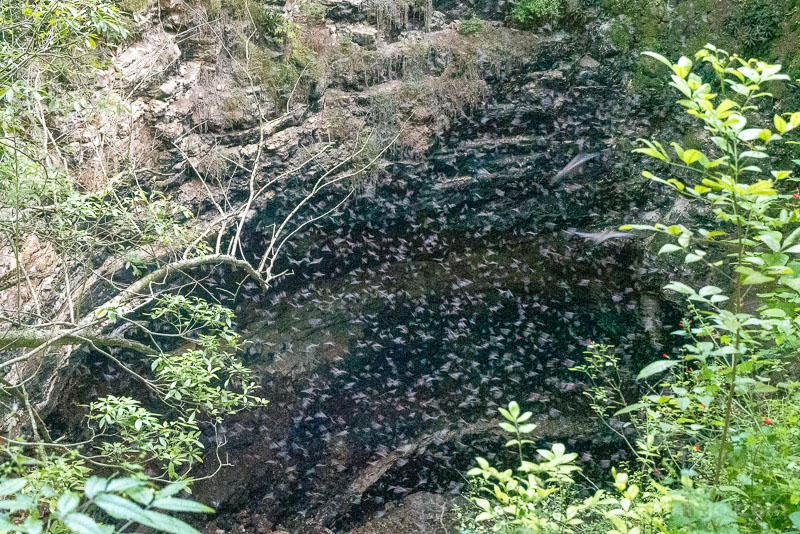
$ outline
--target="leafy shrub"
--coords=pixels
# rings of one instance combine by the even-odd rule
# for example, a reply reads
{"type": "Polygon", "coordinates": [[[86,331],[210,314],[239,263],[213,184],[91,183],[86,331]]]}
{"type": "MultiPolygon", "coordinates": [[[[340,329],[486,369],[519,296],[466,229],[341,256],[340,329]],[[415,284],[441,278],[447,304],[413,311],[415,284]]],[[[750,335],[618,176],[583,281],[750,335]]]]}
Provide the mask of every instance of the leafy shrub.
{"type": "Polygon", "coordinates": [[[268,41],[277,44],[281,44],[287,39],[292,37],[296,32],[291,22],[284,15],[281,10],[275,9],[268,9],[266,8],[262,10],[260,18],[256,21],[258,24],[262,33],[268,41]]]}
{"type": "Polygon", "coordinates": [[[473,35],[479,34],[483,29],[483,20],[475,16],[472,16],[471,18],[463,20],[459,23],[458,32],[462,35],[468,36],[473,35]]]}
{"type": "Polygon", "coordinates": [[[659,254],[681,253],[684,263],[700,263],[711,269],[718,284],[695,288],[675,280],[665,287],[687,299],[688,317],[675,334],[687,338],[678,358],[665,358],[646,367],[639,376],[643,379],[668,371],[635,406],[641,417],[659,421],[658,427],[639,426],[639,431],[652,437],[657,447],[650,452],[663,460],[658,465],[673,476],[681,476],[688,464],[699,488],[706,488],[716,498],[724,496],[742,532],[783,531],[797,527],[800,474],[795,462],[800,449],[796,441],[788,447],[782,444],[785,433],[796,433],[796,414],[787,408],[796,401],[799,382],[786,378],[786,364],[795,359],[800,337],[796,312],[800,301],[800,264],[797,260],[800,213],[795,199],[798,179],[780,153],[795,142],[787,138],[800,124],[800,112],[772,116],[768,122],[757,113],[759,101],[772,97],[765,89],[771,84],[789,79],[778,65],[738,58],[708,44],[695,58],[713,68],[719,78],[715,88],[693,72],[694,63],[683,56],[676,65],[655,54],[649,54],[670,67],[674,75],[671,85],[687,97],[678,102],[703,125],[714,143],[706,153],[672,143],[674,156],[656,141],[645,141],[637,151],[661,162],[672,172],[663,178],[646,171],[644,175],[705,206],[716,216],[714,226],[692,228],[682,225],[633,225],[629,227],[652,231],[669,239],[659,254]],[[671,460],[662,459],[671,451],[671,460]]]}
{"type": "Polygon", "coordinates": [[[482,489],[491,499],[475,498],[474,502],[482,512],[475,517],[475,522],[491,521],[497,530],[503,531],[515,528],[527,528],[544,531],[556,531],[562,523],[569,523],[577,518],[576,508],[566,506],[571,487],[575,482],[572,474],[580,469],[574,464],[577,453],[566,453],[564,445],[559,443],[553,445],[551,450],[539,449],[537,454],[542,461],[538,463],[527,460],[524,451],[525,446],[534,442],[524,437],[535,430],[536,425],[528,422],[532,415],[531,411],[521,412],[519,405],[512,401],[507,408],[500,408],[500,412],[507,421],[498,425],[513,437],[505,445],[517,449],[519,464],[515,474],[511,469],[501,471],[495,468],[484,458],[475,458],[479,466],[468,471],[468,476],[481,476],[487,483],[482,489]]]}
{"type": "Polygon", "coordinates": [[[307,1],[301,4],[300,11],[307,23],[314,25],[322,24],[325,20],[327,13],[327,9],[321,2],[313,1],[307,1]]]}
{"type": "Polygon", "coordinates": [[[512,19],[524,27],[531,27],[538,22],[557,18],[560,14],[562,8],[562,4],[561,0],[516,0],[513,5],[511,11],[511,15],[512,19]]]}
{"type": "Polygon", "coordinates": [[[107,478],[91,477],[86,482],[80,492],[67,491],[59,494],[48,487],[35,490],[25,478],[10,478],[0,479],[0,502],[5,513],[0,513],[0,531],[33,534],[49,533],[106,534],[121,533],[134,524],[159,532],[175,534],[200,534],[197,530],[181,520],[155,510],[189,513],[213,513],[213,509],[194,501],[173,497],[187,487],[182,483],[175,483],[158,490],[141,479],[133,478],[107,478]]]}
{"type": "Polygon", "coordinates": [[[658,254],[679,254],[685,264],[701,263],[717,284],[697,287],[675,280],[664,288],[686,299],[687,315],[674,333],[686,342],[674,355],[664,354],[637,374],[645,392],[632,404],[626,398],[630,383],[612,347],[590,343],[584,363],[574,369],[588,377],[590,405],[609,429],[627,444],[635,460],[612,471],[614,491],[576,487],[574,459],[560,444],[538,452],[545,462],[527,464],[522,456],[523,432],[532,431],[529,412],[521,414],[515,402],[500,413],[509,421],[501,426],[514,434],[508,445],[520,448],[520,464],[516,471],[499,471],[482,458],[470,473],[488,480],[487,497],[473,499],[480,509],[473,521],[488,523],[494,532],[582,532],[690,534],[697,533],[784,533],[800,531],[800,382],[788,371],[796,366],[800,335],[800,211],[798,179],[781,153],[798,143],[788,138],[800,125],[800,111],[762,118],[758,105],[771,97],[768,86],[788,79],[779,66],[741,58],[708,45],[694,56],[701,66],[718,74],[714,83],[707,83],[696,72],[696,64],[685,56],[674,64],[658,54],[646,53],[669,67],[673,86],[683,97],[677,102],[703,127],[713,143],[702,150],[671,143],[671,151],[656,140],[641,140],[636,152],[658,161],[664,168],[657,173],[646,170],[642,175],[693,201],[704,204],[714,223],[625,225],[621,229],[653,231],[663,242],[658,254]]]}
{"type": "Polygon", "coordinates": [[[468,471],[468,475],[481,478],[486,482],[481,489],[487,498],[478,496],[472,499],[477,508],[477,516],[461,523],[467,532],[479,533],[485,530],[480,523],[491,524],[491,531],[507,534],[529,533],[576,534],[590,531],[617,534],[632,532],[633,526],[658,528],[663,522],[663,512],[668,509],[675,496],[663,490],[656,492],[642,492],[640,485],[631,482],[627,474],[614,472],[614,492],[599,489],[585,499],[580,497],[574,474],[580,473],[580,469],[575,463],[577,453],[567,453],[564,445],[560,443],[553,444],[550,450],[538,448],[537,455],[542,461],[538,463],[526,460],[523,447],[535,443],[523,437],[535,431],[536,425],[528,422],[533,412],[521,412],[519,404],[513,401],[505,408],[500,408],[500,413],[509,422],[502,422],[498,425],[512,436],[505,446],[517,448],[519,463],[516,473],[510,469],[499,471],[483,458],[475,458],[479,466],[468,471]]]}

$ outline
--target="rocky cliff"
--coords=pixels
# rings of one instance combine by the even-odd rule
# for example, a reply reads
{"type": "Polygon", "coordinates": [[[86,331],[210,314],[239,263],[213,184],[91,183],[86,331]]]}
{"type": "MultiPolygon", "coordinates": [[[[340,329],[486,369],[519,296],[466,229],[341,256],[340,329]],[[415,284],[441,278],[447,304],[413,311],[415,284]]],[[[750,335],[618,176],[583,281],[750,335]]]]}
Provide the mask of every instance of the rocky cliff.
{"type": "MultiPolygon", "coordinates": [[[[711,36],[704,20],[729,20],[726,2],[564,4],[564,17],[556,24],[525,30],[507,22],[509,5],[502,1],[412,3],[390,0],[337,0],[252,4],[245,0],[163,1],[139,7],[138,38],[118,53],[113,84],[130,100],[130,121],[123,126],[147,165],[141,176],[191,206],[201,221],[214,215],[200,176],[235,200],[246,194],[248,169],[259,149],[258,180],[280,177],[282,186],[247,224],[247,244],[257,250],[274,220],[297,202],[309,179],[345,161],[353,175],[308,206],[312,219],[338,205],[333,216],[312,221],[289,247],[284,267],[292,272],[270,295],[250,285],[230,299],[248,341],[247,363],[257,370],[270,406],[234,417],[221,428],[228,467],[196,485],[196,497],[219,508],[207,532],[268,532],[279,526],[298,532],[397,532],[397,510],[363,527],[411,493],[459,494],[470,459],[498,441],[488,430],[498,405],[515,398],[535,408],[541,440],[561,440],[580,450],[586,469],[602,469],[623,454],[612,437],[597,430],[581,398],[582,384],[571,370],[589,339],[616,345],[627,361],[644,361],[670,345],[667,333],[680,317],[659,290],[667,277],[648,252],[653,244],[615,229],[624,222],[692,217],[683,204],[672,205],[639,177],[639,162],[628,153],[637,137],[680,135],[661,70],[640,58],[636,50],[654,43],[667,54],[711,36]]],[[[420,527],[402,527],[404,532],[434,532],[451,498],[432,498],[420,527]]],[[[75,378],[76,388],[103,390],[103,376],[87,385],[88,373],[75,378]]],[[[791,29],[784,28],[764,41],[784,46],[791,29]]],[[[212,285],[224,289],[230,281],[223,272],[210,274],[212,285]]],[[[408,509],[421,507],[416,496],[408,509]]]]}

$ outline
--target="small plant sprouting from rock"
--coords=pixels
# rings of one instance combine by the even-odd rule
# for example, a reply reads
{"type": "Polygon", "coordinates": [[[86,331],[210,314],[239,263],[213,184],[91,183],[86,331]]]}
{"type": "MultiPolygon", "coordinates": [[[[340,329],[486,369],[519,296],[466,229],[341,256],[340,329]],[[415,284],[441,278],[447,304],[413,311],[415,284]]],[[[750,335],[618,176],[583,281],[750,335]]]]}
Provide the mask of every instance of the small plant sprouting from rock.
{"type": "Polygon", "coordinates": [[[562,10],[562,0],[516,0],[513,5],[511,11],[511,18],[520,25],[525,28],[531,28],[536,24],[558,18],[562,10]]]}
{"type": "Polygon", "coordinates": [[[475,16],[469,18],[461,21],[458,27],[458,31],[461,35],[470,36],[479,34],[483,29],[484,25],[482,19],[475,16]]]}

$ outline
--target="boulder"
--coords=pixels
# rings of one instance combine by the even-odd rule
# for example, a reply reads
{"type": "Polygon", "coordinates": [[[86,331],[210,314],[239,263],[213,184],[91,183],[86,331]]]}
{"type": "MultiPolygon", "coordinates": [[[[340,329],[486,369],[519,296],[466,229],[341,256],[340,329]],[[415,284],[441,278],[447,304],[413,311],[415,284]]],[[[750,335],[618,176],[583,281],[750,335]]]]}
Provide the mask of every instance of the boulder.
{"type": "Polygon", "coordinates": [[[370,50],[375,50],[377,46],[377,39],[378,31],[375,27],[362,24],[358,24],[346,27],[343,31],[344,34],[349,34],[353,42],[358,45],[370,50]]]}
{"type": "Polygon", "coordinates": [[[579,62],[580,66],[585,68],[594,69],[600,66],[600,63],[587,54],[582,57],[579,62]]]}

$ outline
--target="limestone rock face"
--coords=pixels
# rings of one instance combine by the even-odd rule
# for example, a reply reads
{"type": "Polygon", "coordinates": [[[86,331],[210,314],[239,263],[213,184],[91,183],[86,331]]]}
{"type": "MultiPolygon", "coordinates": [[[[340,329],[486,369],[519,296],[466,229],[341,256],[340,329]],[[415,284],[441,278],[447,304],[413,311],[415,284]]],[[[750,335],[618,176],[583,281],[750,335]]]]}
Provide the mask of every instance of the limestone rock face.
{"type": "Polygon", "coordinates": [[[378,30],[374,27],[363,24],[358,24],[345,27],[344,33],[349,35],[354,43],[369,50],[375,50],[377,46],[378,30]]]}
{"type": "Polygon", "coordinates": [[[162,31],[155,30],[146,33],[141,41],[127,48],[112,60],[119,69],[125,82],[138,93],[150,95],[153,88],[158,88],[166,79],[170,73],[176,71],[181,55],[181,51],[173,34],[162,31]]]}
{"type": "Polygon", "coordinates": [[[600,63],[588,55],[585,55],[580,59],[579,64],[580,66],[585,68],[594,69],[600,66],[600,63]]]}
{"type": "MultiPolygon", "coordinates": [[[[472,458],[494,444],[475,437],[440,440],[418,450],[419,440],[462,426],[493,421],[497,405],[516,396],[534,408],[545,439],[570,439],[585,447],[588,466],[596,435],[574,423],[585,415],[580,385],[568,369],[581,357],[583,340],[601,335],[636,357],[663,341],[657,318],[670,312],[638,240],[606,233],[623,223],[661,214],[692,215],[666,204],[638,181],[641,168],[627,156],[627,140],[651,134],[650,116],[668,116],[663,101],[629,91],[633,59],[619,55],[609,43],[603,24],[590,18],[580,31],[524,32],[504,25],[505,2],[441,2],[434,9],[387,14],[379,1],[320,0],[324,12],[315,26],[297,25],[304,46],[290,47],[279,32],[257,36],[251,48],[242,22],[190,2],[162,0],[160,21],[154,9],[140,30],[140,39],[118,53],[114,62],[125,83],[110,73],[108,83],[130,98],[131,117],[103,135],[107,148],[135,131],[134,154],[148,157],[137,177],[179,199],[203,222],[215,216],[206,187],[235,201],[245,197],[251,174],[262,184],[282,176],[274,194],[263,199],[246,229],[248,246],[256,247],[269,236],[271,225],[309,186],[308,177],[318,176],[356,152],[359,179],[331,189],[309,212],[321,216],[353,189],[354,195],[331,217],[313,221],[286,250],[285,268],[292,273],[267,296],[244,285],[235,302],[238,325],[248,342],[244,359],[261,379],[269,407],[239,414],[220,425],[220,436],[203,436],[209,454],[197,477],[215,471],[214,440],[225,441],[230,466],[194,486],[195,496],[219,509],[204,531],[269,533],[280,526],[290,533],[450,534],[448,493],[458,493],[472,458]],[[312,521],[318,511],[391,454],[398,459],[320,526],[312,521]],[[459,35],[456,21],[474,15],[485,20],[479,35],[459,35]],[[558,175],[570,162],[589,153],[586,163],[567,175],[558,175]]],[[[74,154],[88,168],[93,165],[90,139],[77,139],[74,154]]],[[[281,15],[304,14],[298,2],[265,5],[281,15]]],[[[97,378],[86,372],[80,385],[89,395],[97,378]]]]}

